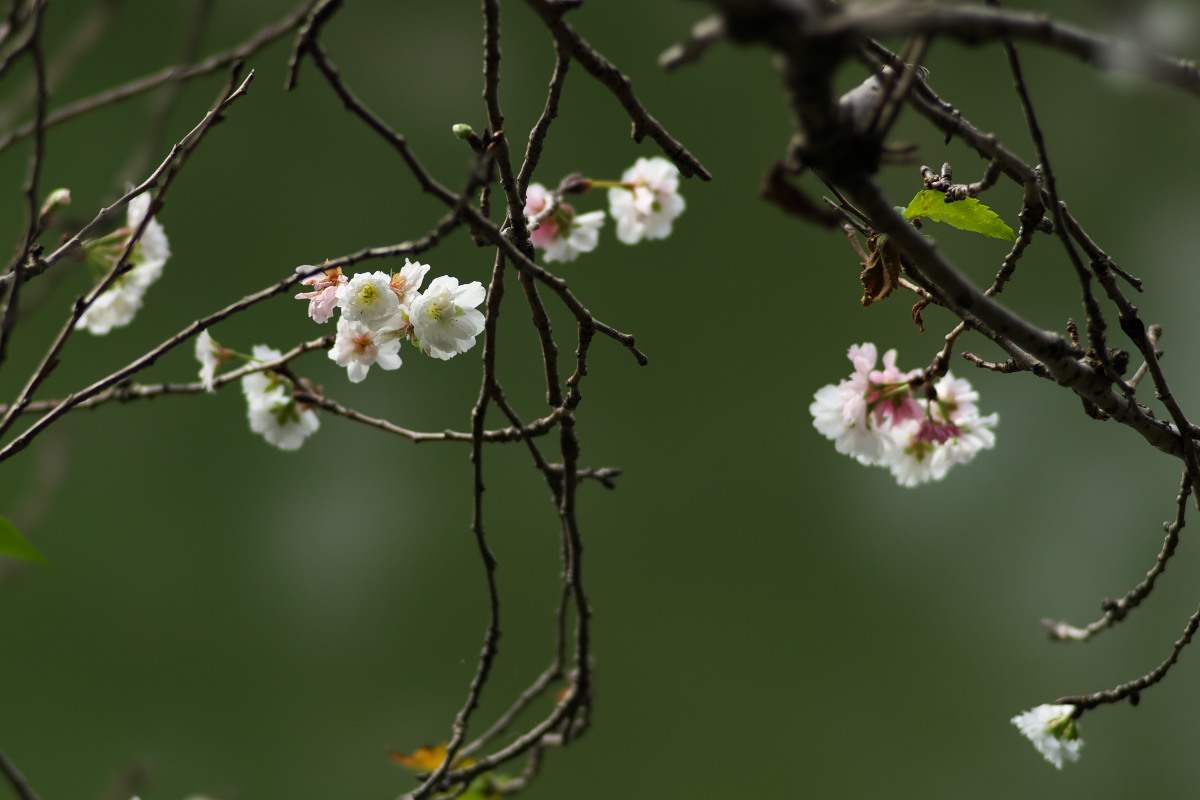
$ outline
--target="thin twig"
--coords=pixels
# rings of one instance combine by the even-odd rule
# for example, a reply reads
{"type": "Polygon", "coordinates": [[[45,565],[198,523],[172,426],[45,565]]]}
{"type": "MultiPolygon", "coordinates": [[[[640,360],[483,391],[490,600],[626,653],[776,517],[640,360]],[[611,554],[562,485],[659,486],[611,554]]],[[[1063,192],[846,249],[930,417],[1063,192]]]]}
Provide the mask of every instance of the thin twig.
{"type": "MultiPolygon", "coordinates": [[[[172,81],[184,81],[218,72],[246,58],[292,30],[304,20],[314,0],[306,0],[297,11],[280,21],[264,28],[241,45],[212,56],[194,65],[169,67],[152,74],[69,105],[48,114],[45,127],[50,128],[62,122],[145,92],[172,81]]],[[[22,126],[0,138],[0,152],[16,141],[27,137],[36,131],[32,122],[22,126]]]]}
{"type": "Polygon", "coordinates": [[[1182,652],[1191,642],[1196,632],[1200,627],[1200,608],[1189,619],[1180,637],[1174,644],[1168,657],[1154,669],[1139,678],[1107,690],[1088,695],[1064,697],[1054,701],[1059,704],[1073,704],[1081,710],[1087,710],[1103,705],[1114,704],[1128,699],[1134,706],[1140,701],[1140,692],[1160,682],[1177,662],[1182,652]]]}
{"type": "MultiPolygon", "coordinates": [[[[41,39],[45,3],[38,3],[34,9],[28,43],[28,50],[34,63],[36,103],[35,137],[25,189],[28,218],[26,228],[16,254],[6,273],[13,275],[0,324],[0,366],[7,360],[8,349],[20,312],[20,287],[27,264],[35,253],[35,242],[41,230],[41,222],[39,195],[40,177],[45,156],[45,127],[46,111],[49,100],[45,65],[41,39]]],[[[0,435],[4,429],[0,425],[0,435]]]]}
{"type": "MultiPolygon", "coordinates": [[[[172,149],[172,154],[164,163],[167,167],[159,190],[151,201],[149,208],[136,230],[132,233],[124,251],[111,271],[87,296],[77,301],[71,315],[18,396],[0,422],[0,436],[6,432],[21,409],[32,399],[32,395],[58,364],[62,352],[81,317],[90,305],[105,291],[109,289],[124,270],[128,268],[133,250],[176,176],[224,110],[245,93],[254,76],[253,70],[238,84],[238,71],[234,69],[227,87],[213,108],[205,116],[201,123],[172,149]]],[[[0,461],[10,452],[15,440],[0,452],[0,461]]]]}
{"type": "MultiPolygon", "coordinates": [[[[156,362],[158,358],[220,321],[290,289],[300,280],[327,269],[348,266],[369,260],[390,258],[422,252],[428,249],[459,224],[458,215],[451,214],[446,217],[428,234],[418,239],[384,247],[367,248],[347,256],[328,260],[324,264],[290,275],[270,286],[230,304],[218,311],[195,321],[173,336],[120,369],[63,399],[43,416],[0,450],[0,463],[24,448],[54,420],[93,397],[125,380],[156,362]]],[[[11,415],[19,414],[28,403],[11,404],[5,408],[5,413],[11,415]]],[[[229,379],[241,376],[236,372],[221,377],[229,379]]]]}
{"type": "Polygon", "coordinates": [[[578,320],[591,320],[597,332],[615,340],[628,349],[640,365],[648,364],[648,358],[636,345],[634,336],[622,332],[596,319],[570,291],[565,281],[534,262],[497,226],[477,209],[466,203],[462,196],[456,194],[435,180],[424,167],[408,145],[407,140],[362,103],[347,87],[322,47],[314,40],[308,51],[344,105],[391,145],[406,163],[421,188],[451,207],[458,209],[470,226],[503,251],[505,255],[520,271],[529,273],[540,282],[550,287],[578,320]]]}
{"type": "Polygon", "coordinates": [[[552,34],[589,73],[609,89],[625,109],[632,122],[632,138],[639,143],[648,135],[654,140],[685,177],[696,176],[704,180],[711,180],[711,174],[682,143],[677,140],[648,112],[634,93],[631,81],[610,61],[591,46],[563,17],[566,5],[548,0],[526,0],[541,18],[552,34]]]}
{"type": "Polygon", "coordinates": [[[1195,486],[1195,478],[1185,470],[1177,497],[1177,511],[1174,522],[1164,524],[1166,535],[1155,562],[1142,581],[1118,600],[1106,599],[1102,604],[1104,616],[1082,628],[1075,627],[1065,622],[1044,619],[1042,623],[1050,639],[1057,641],[1085,641],[1125,619],[1127,615],[1151,594],[1158,578],[1165,570],[1179,543],[1180,533],[1184,526],[1188,500],[1195,486]]]}

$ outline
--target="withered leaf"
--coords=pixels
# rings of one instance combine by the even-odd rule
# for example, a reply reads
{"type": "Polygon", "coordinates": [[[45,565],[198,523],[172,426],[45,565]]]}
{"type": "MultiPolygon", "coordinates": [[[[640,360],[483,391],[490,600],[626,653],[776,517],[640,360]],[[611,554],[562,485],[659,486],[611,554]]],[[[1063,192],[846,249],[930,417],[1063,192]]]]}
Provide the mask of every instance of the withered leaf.
{"type": "Polygon", "coordinates": [[[930,301],[925,299],[921,299],[912,307],[912,317],[914,322],[922,333],[925,332],[922,313],[925,308],[930,304],[930,301]]]}
{"type": "MultiPolygon", "coordinates": [[[[445,760],[448,748],[447,744],[443,744],[422,746],[410,754],[388,749],[388,755],[396,762],[411,769],[422,772],[432,772],[442,765],[445,760]]],[[[474,763],[472,759],[456,759],[453,766],[459,767],[468,766],[474,763]]]]}
{"type": "Polygon", "coordinates": [[[884,234],[875,234],[866,241],[870,254],[864,270],[860,273],[860,279],[864,287],[864,294],[861,301],[864,307],[886,298],[897,286],[901,270],[901,257],[899,248],[884,234]]]}

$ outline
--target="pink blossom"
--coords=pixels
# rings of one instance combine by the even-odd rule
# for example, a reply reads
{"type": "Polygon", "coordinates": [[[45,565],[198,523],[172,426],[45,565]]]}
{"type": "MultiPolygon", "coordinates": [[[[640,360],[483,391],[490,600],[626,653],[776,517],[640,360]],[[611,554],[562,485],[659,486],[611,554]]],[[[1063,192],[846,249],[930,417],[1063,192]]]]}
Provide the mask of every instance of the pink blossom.
{"type": "MultiPolygon", "coordinates": [[[[300,283],[314,287],[312,292],[296,294],[295,299],[310,299],[308,314],[315,322],[324,323],[330,319],[337,304],[337,291],[339,286],[346,283],[347,279],[339,267],[314,274],[302,280],[300,283]]],[[[295,269],[299,273],[306,272],[312,269],[311,265],[303,265],[295,269]]]]}

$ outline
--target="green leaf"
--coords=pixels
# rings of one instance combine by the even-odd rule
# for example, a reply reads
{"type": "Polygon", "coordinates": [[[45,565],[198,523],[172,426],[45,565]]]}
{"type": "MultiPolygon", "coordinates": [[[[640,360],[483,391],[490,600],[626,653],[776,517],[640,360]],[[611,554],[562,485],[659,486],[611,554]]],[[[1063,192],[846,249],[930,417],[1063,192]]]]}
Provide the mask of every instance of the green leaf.
{"type": "Polygon", "coordinates": [[[0,517],[0,554],[32,561],[45,562],[46,560],[38,550],[4,517],[0,517]]]}
{"type": "Polygon", "coordinates": [[[944,202],[945,193],[934,190],[925,190],[918,193],[903,213],[906,219],[920,217],[948,224],[960,229],[980,233],[991,237],[1009,241],[1015,241],[1015,233],[991,208],[971,197],[949,203],[944,202]]]}

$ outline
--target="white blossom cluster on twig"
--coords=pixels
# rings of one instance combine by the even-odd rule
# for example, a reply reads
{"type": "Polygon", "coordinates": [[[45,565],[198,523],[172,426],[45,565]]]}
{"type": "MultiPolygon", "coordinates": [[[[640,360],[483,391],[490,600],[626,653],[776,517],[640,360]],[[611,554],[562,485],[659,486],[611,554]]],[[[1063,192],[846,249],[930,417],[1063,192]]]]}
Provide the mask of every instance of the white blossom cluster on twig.
{"type": "MultiPolygon", "coordinates": [[[[484,328],[484,315],[477,308],[486,298],[486,289],[477,281],[461,285],[453,276],[438,276],[422,293],[421,286],[430,266],[406,259],[404,267],[397,273],[363,272],[347,278],[339,266],[311,274],[301,281],[313,289],[295,296],[309,301],[308,315],[319,323],[326,323],[340,310],[336,334],[328,355],[335,363],[346,368],[349,380],[355,384],[366,379],[372,365],[384,370],[397,370],[402,364],[398,349],[405,338],[431,357],[445,361],[472,348],[484,328]]],[[[294,398],[294,381],[268,368],[243,376],[242,387],[247,400],[251,431],[262,434],[268,442],[285,450],[295,450],[320,426],[314,408],[294,398]]],[[[206,390],[214,391],[218,366],[237,355],[215,342],[206,330],[196,338],[195,356],[201,365],[200,378],[206,390]]],[[[245,360],[264,364],[284,358],[279,351],[258,344],[245,360]]],[[[296,268],[299,274],[312,273],[314,267],[306,265],[296,268]]]]}
{"type": "MultiPolygon", "coordinates": [[[[578,178],[564,182],[571,192],[582,193],[594,187],[608,187],[609,212],[616,222],[618,239],[626,244],[636,244],[645,239],[663,239],[671,234],[674,220],[686,209],[685,199],[678,193],[679,172],[674,163],[660,157],[638,159],[633,166],[624,172],[620,181],[603,181],[578,178]]],[[[563,187],[553,192],[537,182],[528,187],[524,212],[530,227],[530,239],[535,246],[544,250],[543,260],[547,262],[567,262],[575,260],[579,254],[592,251],[598,246],[600,230],[605,220],[605,212],[601,210],[578,214],[573,205],[562,201],[563,187]]]]}
{"type": "MultiPolygon", "coordinates": [[[[117,277],[114,282],[83,312],[78,324],[95,335],[104,335],[114,328],[128,325],[142,306],[146,290],[160,278],[164,267],[171,254],[168,240],[161,224],[154,217],[146,221],[144,230],[129,256],[130,269],[117,277]]],[[[109,235],[84,243],[83,250],[88,263],[96,274],[97,282],[104,279],[115,267],[148,213],[151,200],[149,194],[143,193],[128,202],[126,225],[109,235]]],[[[55,198],[49,198],[46,203],[46,210],[54,205],[55,198]]],[[[59,196],[57,205],[64,204],[59,196]]]]}

